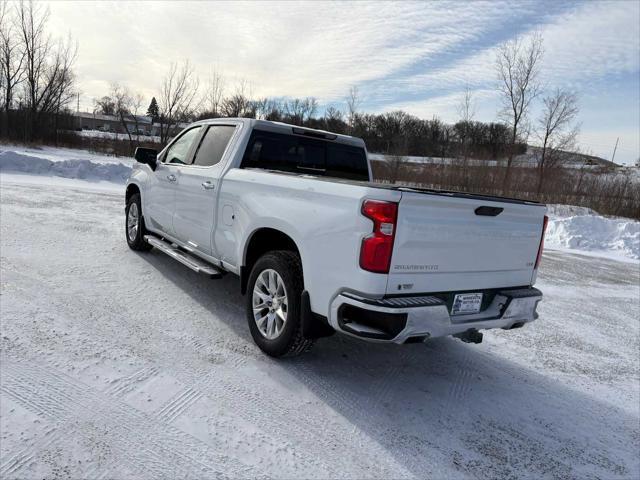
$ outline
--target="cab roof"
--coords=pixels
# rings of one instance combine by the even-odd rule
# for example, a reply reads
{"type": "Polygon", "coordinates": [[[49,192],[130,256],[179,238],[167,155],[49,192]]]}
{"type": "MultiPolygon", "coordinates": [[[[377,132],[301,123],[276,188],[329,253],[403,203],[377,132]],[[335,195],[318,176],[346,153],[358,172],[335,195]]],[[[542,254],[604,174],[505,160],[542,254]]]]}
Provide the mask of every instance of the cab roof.
{"type": "Polygon", "coordinates": [[[365,148],[365,143],[361,138],[330,132],[323,130],[315,129],[279,122],[245,118],[214,118],[199,121],[194,123],[206,123],[230,121],[243,123],[248,128],[287,134],[302,135],[309,136],[365,148]]]}

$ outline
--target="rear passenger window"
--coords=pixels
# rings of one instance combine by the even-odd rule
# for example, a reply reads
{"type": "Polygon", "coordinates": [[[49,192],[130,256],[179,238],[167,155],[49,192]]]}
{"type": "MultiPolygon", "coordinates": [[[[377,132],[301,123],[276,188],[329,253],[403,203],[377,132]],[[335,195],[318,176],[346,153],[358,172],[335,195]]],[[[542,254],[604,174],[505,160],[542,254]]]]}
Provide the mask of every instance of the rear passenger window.
{"type": "Polygon", "coordinates": [[[253,131],[243,158],[241,168],[259,168],[282,171],[304,173],[338,178],[368,181],[369,177],[368,166],[364,149],[354,146],[295,135],[290,135],[257,130],[253,131]]]}
{"type": "Polygon", "coordinates": [[[235,129],[235,126],[221,125],[211,125],[208,129],[202,139],[195,156],[194,165],[205,166],[211,166],[219,163],[235,129]]]}

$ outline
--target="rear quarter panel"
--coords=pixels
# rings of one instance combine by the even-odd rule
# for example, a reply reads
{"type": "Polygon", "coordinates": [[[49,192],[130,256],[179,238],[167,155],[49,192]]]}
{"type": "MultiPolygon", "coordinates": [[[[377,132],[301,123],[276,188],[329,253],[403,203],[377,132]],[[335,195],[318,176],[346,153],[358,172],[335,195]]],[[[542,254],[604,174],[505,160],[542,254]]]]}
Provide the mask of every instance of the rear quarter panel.
{"type": "Polygon", "coordinates": [[[326,316],[330,300],[341,288],[382,296],[386,291],[387,275],[367,272],[359,268],[359,256],[361,239],[372,231],[372,222],[359,213],[364,198],[399,201],[401,193],[357,185],[337,183],[306,176],[289,175],[249,169],[231,169],[225,176],[221,186],[218,217],[223,220],[217,227],[214,237],[216,249],[221,259],[230,266],[238,267],[244,264],[247,244],[253,233],[262,228],[274,228],[288,235],[297,245],[302,259],[305,288],[310,292],[312,311],[326,316]],[[234,219],[230,221],[232,211],[234,219]]]}

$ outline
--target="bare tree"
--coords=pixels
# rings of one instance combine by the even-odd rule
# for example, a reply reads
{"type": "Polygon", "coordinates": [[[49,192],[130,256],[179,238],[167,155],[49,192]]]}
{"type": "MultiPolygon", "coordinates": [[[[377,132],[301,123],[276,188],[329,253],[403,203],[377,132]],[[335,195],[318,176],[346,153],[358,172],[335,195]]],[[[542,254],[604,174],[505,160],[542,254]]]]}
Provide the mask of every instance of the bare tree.
{"type": "Polygon", "coordinates": [[[399,154],[393,154],[385,156],[385,170],[387,174],[387,178],[390,182],[394,184],[398,181],[400,172],[406,160],[404,156],[399,154]]]}
{"type": "Polygon", "coordinates": [[[257,112],[256,109],[256,103],[251,100],[251,84],[245,79],[239,79],[236,83],[235,89],[233,94],[222,101],[221,110],[223,116],[231,118],[236,117],[240,117],[255,118],[257,112]]]}
{"type": "Polygon", "coordinates": [[[192,113],[199,86],[199,80],[195,75],[193,67],[187,59],[180,67],[176,62],[171,64],[162,84],[159,103],[160,117],[160,135],[162,144],[166,144],[177,122],[188,117],[192,113]]]}
{"type": "Polygon", "coordinates": [[[115,104],[111,96],[106,95],[98,99],[93,99],[94,107],[94,114],[97,113],[105,115],[115,115],[115,104]]]}
{"type": "Polygon", "coordinates": [[[19,85],[23,78],[23,64],[25,56],[24,50],[21,49],[19,40],[14,34],[16,26],[15,21],[9,10],[9,3],[5,0],[0,0],[0,91],[2,91],[2,108],[5,113],[5,122],[8,122],[8,113],[12,103],[15,89],[19,85]]]}
{"type": "Polygon", "coordinates": [[[249,98],[240,93],[236,93],[222,101],[222,113],[224,117],[232,118],[241,117],[250,117],[255,106],[249,98]]]}
{"type": "Polygon", "coordinates": [[[74,63],[77,57],[77,44],[73,43],[70,35],[66,42],[59,41],[53,62],[49,67],[47,74],[46,79],[51,85],[49,92],[50,98],[44,98],[41,107],[41,111],[54,113],[54,121],[55,141],[57,146],[58,140],[58,123],[60,113],[71,101],[76,96],[75,85],[75,75],[72,69],[74,63]]]}
{"type": "Polygon", "coordinates": [[[469,152],[469,133],[471,123],[474,119],[476,112],[476,104],[472,90],[467,85],[461,97],[460,102],[457,108],[461,125],[460,132],[460,139],[465,167],[469,152]]]}
{"type": "Polygon", "coordinates": [[[538,162],[538,177],[537,194],[541,193],[546,170],[556,167],[569,152],[575,150],[576,139],[579,131],[579,126],[574,123],[579,110],[577,97],[574,93],[561,89],[557,89],[543,99],[544,106],[537,125],[536,134],[540,142],[541,146],[538,162]]]}
{"type": "Polygon", "coordinates": [[[205,95],[205,104],[209,114],[214,118],[221,116],[221,108],[224,95],[225,81],[221,74],[213,68],[207,81],[205,95]]]}
{"type": "Polygon", "coordinates": [[[131,110],[133,117],[134,121],[136,138],[139,138],[139,130],[140,132],[139,123],[139,114],[143,105],[144,101],[144,97],[142,93],[138,92],[131,96],[131,110]]]}
{"type": "Polygon", "coordinates": [[[21,0],[18,7],[19,25],[23,51],[25,56],[26,97],[29,116],[29,130],[24,134],[29,140],[33,134],[35,119],[41,100],[45,93],[47,86],[43,85],[45,73],[47,66],[46,62],[51,49],[51,40],[44,30],[49,17],[49,9],[35,4],[31,1],[26,2],[21,0]]]}
{"type": "Polygon", "coordinates": [[[459,117],[462,121],[469,122],[473,121],[475,117],[476,113],[476,103],[473,92],[467,84],[461,97],[460,102],[457,108],[458,113],[459,117]]]}
{"type": "Polygon", "coordinates": [[[507,188],[510,178],[515,146],[520,134],[520,127],[525,121],[532,102],[538,95],[540,90],[539,75],[543,51],[543,37],[538,33],[534,33],[527,42],[519,37],[505,42],[499,47],[496,58],[496,69],[499,81],[498,87],[503,106],[502,115],[507,121],[511,129],[511,147],[508,152],[507,167],[503,185],[503,191],[507,188]]]}
{"type": "Polygon", "coordinates": [[[472,90],[467,85],[461,97],[460,102],[457,108],[460,120],[456,125],[456,129],[459,137],[461,153],[463,158],[462,167],[462,184],[465,189],[468,187],[468,161],[470,149],[472,123],[476,113],[476,104],[472,90]]]}
{"type": "Polygon", "coordinates": [[[264,98],[253,101],[253,109],[255,112],[255,118],[260,119],[274,121],[281,121],[283,117],[283,110],[282,103],[279,99],[268,98],[264,98]]]}
{"type": "Polygon", "coordinates": [[[316,97],[307,97],[304,101],[304,105],[305,107],[303,115],[303,123],[308,123],[311,119],[315,117],[318,109],[318,103],[316,97]]]}
{"type": "Polygon", "coordinates": [[[355,123],[355,119],[363,99],[360,98],[359,90],[357,86],[354,85],[350,87],[348,95],[346,101],[347,104],[348,122],[350,130],[350,133],[353,133],[355,123]]]}
{"type": "Polygon", "coordinates": [[[315,114],[317,110],[317,100],[313,97],[308,97],[303,99],[295,98],[284,103],[284,110],[287,121],[296,125],[303,125],[309,121],[315,114]]]}
{"type": "Polygon", "coordinates": [[[325,110],[324,118],[324,122],[327,130],[335,132],[342,133],[344,128],[343,113],[335,107],[331,106],[325,110]]]}
{"type": "Polygon", "coordinates": [[[57,114],[73,97],[74,76],[72,70],[73,65],[77,57],[77,46],[70,37],[65,41],[54,42],[46,32],[46,26],[49,16],[49,9],[31,0],[27,1],[21,0],[17,7],[18,15],[18,27],[24,59],[24,70],[28,119],[26,135],[26,139],[32,139],[44,114],[57,114]]]}
{"type": "Polygon", "coordinates": [[[133,99],[127,88],[117,83],[112,83],[111,85],[109,98],[113,104],[114,113],[120,120],[121,125],[128,137],[130,148],[133,152],[134,145],[132,135],[127,120],[131,121],[131,112],[133,101],[133,99]]]}

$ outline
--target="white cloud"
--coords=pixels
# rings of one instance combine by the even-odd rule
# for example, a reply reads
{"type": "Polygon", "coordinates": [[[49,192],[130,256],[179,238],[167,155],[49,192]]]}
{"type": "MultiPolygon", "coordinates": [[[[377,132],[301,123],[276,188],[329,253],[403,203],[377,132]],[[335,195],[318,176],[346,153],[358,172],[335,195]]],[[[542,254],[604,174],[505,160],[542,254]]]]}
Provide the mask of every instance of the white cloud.
{"type": "Polygon", "coordinates": [[[81,84],[87,95],[99,95],[111,81],[120,81],[150,94],[157,88],[169,62],[189,57],[203,75],[214,64],[230,78],[242,77],[251,81],[257,95],[315,96],[326,101],[343,97],[350,86],[393,75],[417,63],[455,52],[462,44],[480,38],[492,25],[506,5],[501,3],[361,3],[303,3],[201,3],[103,3],[55,2],[51,4],[53,29],[62,34],[69,30],[80,42],[80,55],[77,67],[81,84]]]}
{"type": "MultiPolygon", "coordinates": [[[[544,39],[545,52],[542,75],[546,82],[556,84],[584,84],[602,76],[620,73],[637,72],[640,67],[640,28],[638,24],[640,17],[640,2],[583,3],[579,8],[554,18],[548,23],[534,26],[531,31],[540,31],[544,39]]],[[[495,82],[496,74],[494,69],[497,44],[470,55],[450,65],[404,78],[393,79],[393,87],[425,92],[444,89],[461,90],[466,85],[478,88],[486,88],[495,82]]]]}

